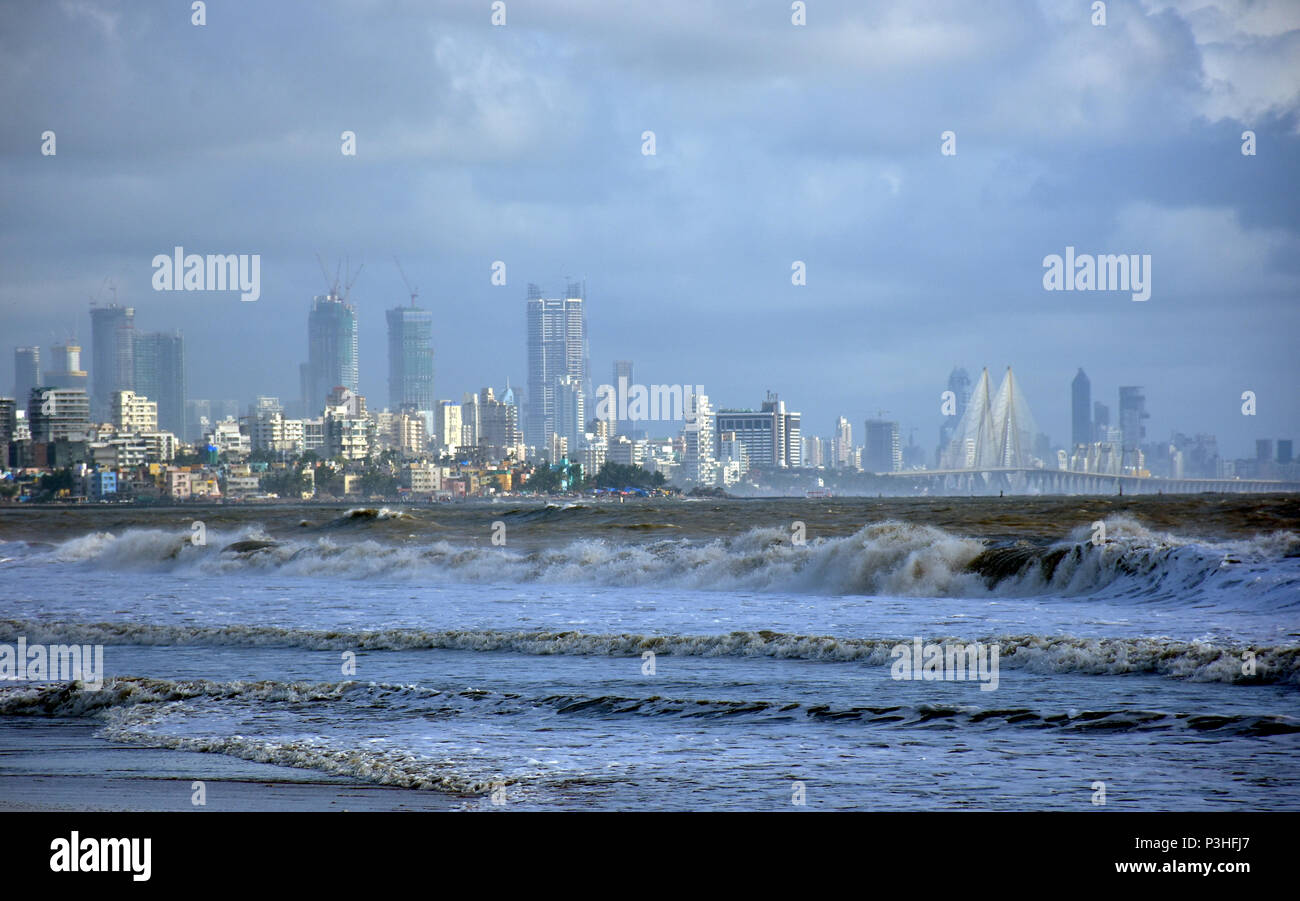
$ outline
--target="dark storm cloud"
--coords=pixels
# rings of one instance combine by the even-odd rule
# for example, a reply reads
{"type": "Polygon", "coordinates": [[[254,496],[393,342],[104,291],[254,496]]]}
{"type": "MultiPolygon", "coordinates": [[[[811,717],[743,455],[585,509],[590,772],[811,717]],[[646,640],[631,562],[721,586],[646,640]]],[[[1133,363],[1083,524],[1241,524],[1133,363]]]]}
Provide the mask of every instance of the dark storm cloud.
{"type": "Polygon", "coordinates": [[[1079,364],[1091,374],[1096,398],[1112,403],[1119,384],[1147,385],[1151,435],[1213,430],[1229,454],[1246,454],[1254,437],[1294,437],[1300,426],[1294,336],[1300,333],[1300,211],[1294,201],[1300,164],[1300,18],[1293,3],[1109,3],[1106,27],[1091,27],[1087,3],[809,3],[807,27],[791,27],[788,3],[507,2],[509,25],[491,28],[488,3],[208,4],[208,25],[191,27],[187,3],[59,3],[6,6],[0,31],[3,281],[0,296],[2,344],[51,343],[73,324],[88,341],[87,299],[111,275],[142,328],[187,330],[194,397],[296,396],[309,298],[325,288],[314,254],[366,264],[353,292],[361,313],[362,389],[378,408],[387,400],[383,310],[407,299],[391,257],[396,253],[437,319],[438,395],[523,380],[522,294],[529,280],[557,289],[564,277],[587,278],[593,374],[602,381],[613,358],[633,358],[641,381],[702,383],[718,405],[754,405],[770,387],[805,414],[805,434],[829,434],[835,416],[891,411],[929,449],[936,440],[939,395],[951,365],[1015,367],[1041,426],[1059,441],[1066,437],[1068,384],[1079,364]],[[152,293],[150,259],[180,243],[191,251],[262,253],[262,300],[242,305],[235,295],[152,293]],[[1043,292],[1041,259],[1071,244],[1083,252],[1152,253],[1153,299],[1136,304],[1125,294],[1043,292]],[[1260,416],[1244,422],[1236,399],[1248,388],[1260,394],[1260,416]],[[58,157],[38,155],[43,130],[58,132],[58,157]],[[507,261],[509,286],[489,286],[489,265],[507,261]],[[808,287],[790,286],[791,261],[808,262],[808,287]],[[957,132],[958,156],[940,156],[940,132],[957,132]],[[1242,157],[1240,133],[1255,130],[1260,154],[1242,157]],[[338,153],[343,130],[357,132],[357,157],[338,153]],[[659,154],[641,156],[641,132],[655,130],[659,154]]]}

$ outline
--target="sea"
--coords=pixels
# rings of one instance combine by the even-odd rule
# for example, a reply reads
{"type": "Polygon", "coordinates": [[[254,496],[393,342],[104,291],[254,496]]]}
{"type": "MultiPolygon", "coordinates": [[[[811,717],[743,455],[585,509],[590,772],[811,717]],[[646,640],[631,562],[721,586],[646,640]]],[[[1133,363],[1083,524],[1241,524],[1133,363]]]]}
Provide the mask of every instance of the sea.
{"type": "Polygon", "coordinates": [[[1282,494],[1135,497],[515,500],[409,505],[0,506],[0,645],[102,645],[102,687],[50,679],[0,682],[0,722],[94,732],[61,775],[96,774],[107,748],[125,745],[265,764],[336,780],[430,792],[463,810],[1300,810],[1300,499],[1282,494]],[[997,670],[960,671],[952,654],[911,670],[899,663],[926,646],[977,648],[997,670]]]}

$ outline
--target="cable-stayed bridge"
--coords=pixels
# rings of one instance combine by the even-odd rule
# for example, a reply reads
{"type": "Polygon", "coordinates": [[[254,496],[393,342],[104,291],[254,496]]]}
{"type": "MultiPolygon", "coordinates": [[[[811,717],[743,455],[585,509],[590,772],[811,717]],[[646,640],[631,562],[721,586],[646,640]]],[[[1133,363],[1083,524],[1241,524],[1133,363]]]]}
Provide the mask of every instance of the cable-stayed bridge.
{"type": "Polygon", "coordinates": [[[987,367],[981,373],[948,447],[943,450],[939,468],[946,470],[979,470],[997,468],[1030,468],[1034,466],[1032,455],[1033,443],[1037,430],[1026,400],[1017,385],[1012,369],[1008,367],[996,394],[991,393],[991,385],[987,367]]]}
{"type": "Polygon", "coordinates": [[[1300,492],[1300,483],[1252,479],[1151,478],[1138,476],[1061,470],[1051,461],[1036,459],[1032,453],[1037,429],[1031,412],[1010,366],[996,392],[992,391],[988,370],[984,368],[948,445],[941,449],[938,469],[880,474],[910,485],[916,492],[942,495],[1025,494],[1076,494],[1095,495],[1224,492],[1229,493],[1300,492]]]}

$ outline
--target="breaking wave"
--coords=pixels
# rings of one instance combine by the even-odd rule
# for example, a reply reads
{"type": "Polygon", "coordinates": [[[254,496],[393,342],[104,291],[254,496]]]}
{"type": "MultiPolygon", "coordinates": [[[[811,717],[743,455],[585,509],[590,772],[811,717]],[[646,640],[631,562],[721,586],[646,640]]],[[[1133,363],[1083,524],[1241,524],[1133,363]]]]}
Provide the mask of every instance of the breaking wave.
{"type": "MultiPolygon", "coordinates": [[[[1234,602],[1261,609],[1300,609],[1300,535],[1286,530],[1230,542],[1196,542],[1150,531],[1131,519],[1117,517],[1108,523],[1109,540],[1094,546],[1084,529],[1057,543],[998,543],[956,535],[935,527],[891,521],[869,524],[850,536],[815,539],[796,545],[784,528],[756,528],[733,538],[707,540],[667,537],[627,541],[585,538],[554,546],[526,549],[491,546],[486,532],[473,543],[384,541],[362,532],[276,539],[257,528],[224,535],[209,532],[207,547],[192,546],[188,536],[162,530],[129,529],[117,535],[105,531],[74,538],[40,554],[20,556],[6,565],[28,565],[41,561],[84,564],[98,567],[224,574],[246,571],[338,579],[403,578],[446,582],[595,584],[613,587],[651,586],[703,590],[777,591],[845,595],[956,597],[1103,594],[1146,599],[1187,599],[1209,591],[1232,595],[1234,602]]],[[[400,518],[404,515],[368,508],[349,511],[334,525],[400,518]]],[[[553,507],[505,512],[502,516],[563,516],[567,508],[553,507]]]]}

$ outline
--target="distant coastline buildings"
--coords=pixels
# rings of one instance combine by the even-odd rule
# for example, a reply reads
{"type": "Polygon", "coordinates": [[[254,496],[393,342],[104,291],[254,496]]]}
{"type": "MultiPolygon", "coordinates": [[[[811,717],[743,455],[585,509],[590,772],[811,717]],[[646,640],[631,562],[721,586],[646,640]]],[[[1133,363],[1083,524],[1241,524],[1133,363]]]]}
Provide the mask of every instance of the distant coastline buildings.
{"type": "MultiPolygon", "coordinates": [[[[121,495],[189,497],[253,496],[270,483],[293,496],[310,496],[316,486],[285,482],[279,474],[312,454],[334,496],[384,484],[382,468],[407,492],[450,498],[517,489],[534,472],[549,465],[564,474],[548,481],[567,486],[575,467],[591,477],[608,464],[642,467],[684,490],[791,493],[905,491],[955,474],[975,486],[971,473],[1044,471],[1094,476],[1094,489],[1111,476],[1138,479],[1300,480],[1290,439],[1260,438],[1250,459],[1224,460],[1213,435],[1172,433],[1167,440],[1148,439],[1145,389],[1118,385],[1117,416],[1097,398],[1082,366],[1069,384],[1069,443],[1061,448],[1038,430],[1010,367],[996,392],[985,369],[975,381],[961,365],[948,372],[934,473],[925,474],[930,454],[885,411],[864,420],[859,444],[849,416],[836,416],[828,433],[817,434],[772,390],[755,409],[720,408],[699,384],[639,385],[630,359],[614,359],[609,371],[617,403],[601,402],[610,386],[591,393],[585,284],[570,281],[555,297],[530,284],[525,299],[526,395],[510,382],[463,393],[459,401],[437,398],[434,379],[435,316],[415,303],[387,308],[387,406],[377,410],[360,391],[358,310],[336,283],[307,310],[307,360],[299,366],[299,397],[286,404],[269,394],[246,400],[189,398],[185,340],[180,332],[139,332],[132,306],[92,304],[89,357],[74,337],[52,347],[47,360],[36,346],[15,347],[14,398],[0,398],[0,480],[14,477],[4,466],[37,473],[73,466],[88,497],[121,495]],[[171,463],[179,452],[187,456],[183,467],[171,463]]],[[[1036,475],[1034,484],[1060,489],[1066,482],[1036,475]]]]}

